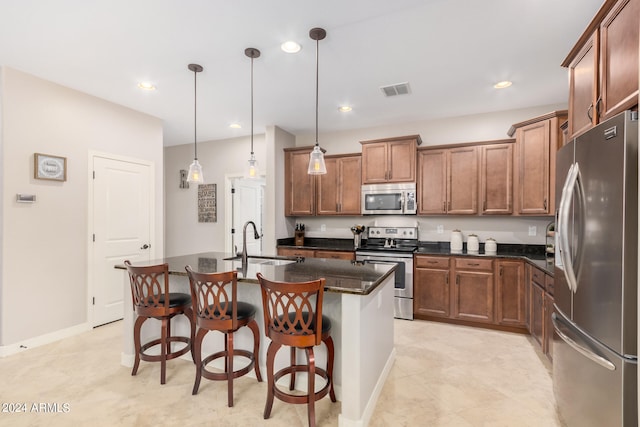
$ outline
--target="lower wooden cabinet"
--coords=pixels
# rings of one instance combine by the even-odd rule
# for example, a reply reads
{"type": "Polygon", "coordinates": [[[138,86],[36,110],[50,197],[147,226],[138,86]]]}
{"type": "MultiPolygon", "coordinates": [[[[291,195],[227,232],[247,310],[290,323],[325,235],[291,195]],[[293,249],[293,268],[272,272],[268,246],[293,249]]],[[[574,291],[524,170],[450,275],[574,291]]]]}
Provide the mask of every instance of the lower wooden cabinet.
{"type": "Polygon", "coordinates": [[[456,257],[454,264],[454,280],[452,296],[453,297],[452,318],[462,320],[485,323],[494,323],[494,284],[493,259],[459,258],[456,257]]]}
{"type": "Polygon", "coordinates": [[[414,318],[432,320],[444,319],[458,323],[496,326],[508,330],[526,331],[527,312],[526,308],[527,296],[525,292],[525,263],[521,260],[481,257],[447,256],[416,255],[414,262],[414,318]]]}
{"type": "Polygon", "coordinates": [[[537,283],[531,281],[530,295],[531,307],[530,330],[531,336],[542,349],[544,337],[545,308],[545,296],[544,289],[540,287],[537,283]]]}
{"type": "Polygon", "coordinates": [[[527,326],[527,320],[525,284],[524,261],[520,260],[508,260],[498,259],[496,262],[496,305],[497,323],[510,326],[527,326]]]}
{"type": "Polygon", "coordinates": [[[552,319],[552,314],[554,310],[554,297],[546,292],[545,297],[545,314],[544,335],[543,346],[544,352],[550,360],[553,360],[553,335],[554,329],[552,319]]]}
{"type": "Polygon", "coordinates": [[[536,267],[532,267],[530,281],[530,333],[534,340],[539,346],[540,349],[551,361],[553,357],[553,333],[554,329],[551,317],[554,309],[553,305],[554,303],[553,290],[554,278],[536,267]]]}
{"type": "Polygon", "coordinates": [[[318,250],[303,248],[282,247],[277,249],[278,256],[286,256],[318,258],[340,259],[347,260],[355,260],[355,251],[342,251],[322,250],[318,250]]]}
{"type": "Polygon", "coordinates": [[[414,315],[425,316],[431,316],[447,318],[450,317],[451,298],[450,297],[450,257],[416,256],[414,266],[414,315]]]}

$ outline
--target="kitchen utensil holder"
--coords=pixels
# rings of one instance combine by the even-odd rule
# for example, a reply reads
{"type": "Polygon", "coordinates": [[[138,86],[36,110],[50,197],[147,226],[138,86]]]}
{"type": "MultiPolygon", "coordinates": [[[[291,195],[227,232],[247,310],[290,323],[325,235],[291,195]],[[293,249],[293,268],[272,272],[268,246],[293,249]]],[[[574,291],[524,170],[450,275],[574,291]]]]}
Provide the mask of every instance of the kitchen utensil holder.
{"type": "Polygon", "coordinates": [[[300,230],[296,230],[294,236],[294,244],[297,246],[304,246],[304,238],[305,232],[300,230]]]}

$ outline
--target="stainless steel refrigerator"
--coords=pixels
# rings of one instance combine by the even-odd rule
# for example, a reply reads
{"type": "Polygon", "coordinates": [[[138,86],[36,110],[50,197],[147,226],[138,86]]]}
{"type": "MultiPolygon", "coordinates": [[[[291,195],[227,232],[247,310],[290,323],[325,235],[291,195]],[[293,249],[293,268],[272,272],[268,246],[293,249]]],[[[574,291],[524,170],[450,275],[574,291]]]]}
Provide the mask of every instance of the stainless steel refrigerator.
{"type": "Polygon", "coordinates": [[[553,356],[553,377],[554,391],[561,419],[569,426],[638,426],[637,381],[637,284],[638,238],[638,131],[637,112],[626,111],[600,124],[560,149],[557,154],[556,179],[557,208],[556,224],[555,289],[553,356]]]}

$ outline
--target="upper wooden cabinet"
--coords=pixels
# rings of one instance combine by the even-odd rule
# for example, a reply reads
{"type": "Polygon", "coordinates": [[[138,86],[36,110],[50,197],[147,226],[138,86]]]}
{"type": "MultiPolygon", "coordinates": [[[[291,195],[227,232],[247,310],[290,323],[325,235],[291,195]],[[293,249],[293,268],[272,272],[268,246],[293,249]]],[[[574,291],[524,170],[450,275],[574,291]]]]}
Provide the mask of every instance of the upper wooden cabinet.
{"type": "Polygon", "coordinates": [[[325,156],[325,162],[327,170],[327,174],[319,175],[317,189],[317,204],[316,215],[361,215],[361,155],[357,154],[352,155],[334,156],[325,156]]]}
{"type": "Polygon", "coordinates": [[[315,175],[310,175],[307,173],[309,162],[309,155],[314,147],[301,147],[297,148],[284,148],[285,158],[285,216],[309,216],[315,214],[315,206],[316,184],[315,175]]]}
{"type": "Polygon", "coordinates": [[[545,115],[513,125],[509,131],[511,137],[515,132],[516,140],[514,186],[516,214],[521,215],[555,215],[555,165],[556,153],[562,144],[563,139],[561,126],[567,116],[567,111],[556,111],[545,115]]]}
{"type": "Polygon", "coordinates": [[[372,184],[402,182],[416,182],[416,147],[422,143],[420,135],[411,135],[402,137],[365,141],[361,141],[362,147],[362,184],[372,184]]]}
{"type": "Polygon", "coordinates": [[[480,205],[482,214],[511,214],[513,211],[513,141],[508,142],[484,145],[480,146],[481,153],[480,170],[480,205]]]}
{"type": "Polygon", "coordinates": [[[639,27],[640,23],[640,0],[606,0],[603,5],[565,60],[562,65],[569,69],[569,123],[568,134],[571,139],[584,132],[601,121],[638,104],[639,27]]]}
{"type": "Polygon", "coordinates": [[[460,147],[444,148],[426,148],[418,150],[418,181],[417,185],[418,201],[418,214],[425,215],[434,214],[438,215],[447,214],[477,214],[478,161],[477,147],[472,145],[465,145],[460,147]]]}

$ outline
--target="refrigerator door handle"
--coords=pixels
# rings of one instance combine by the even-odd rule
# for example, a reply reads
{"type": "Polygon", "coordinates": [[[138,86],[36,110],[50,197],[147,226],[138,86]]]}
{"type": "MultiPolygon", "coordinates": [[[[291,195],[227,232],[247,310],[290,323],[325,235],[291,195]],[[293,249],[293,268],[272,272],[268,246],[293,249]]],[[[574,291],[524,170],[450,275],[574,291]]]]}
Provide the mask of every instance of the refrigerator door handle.
{"type": "Polygon", "coordinates": [[[605,358],[595,353],[589,349],[579,344],[565,333],[561,331],[559,323],[561,322],[557,317],[556,313],[552,313],[552,320],[554,327],[555,331],[560,337],[564,341],[575,350],[587,358],[601,366],[611,371],[615,371],[616,369],[615,365],[611,362],[605,358]]]}
{"type": "Polygon", "coordinates": [[[569,169],[563,188],[560,203],[558,214],[559,222],[558,226],[559,244],[559,255],[564,266],[563,270],[570,290],[575,293],[577,289],[577,280],[575,275],[574,266],[571,259],[568,231],[569,223],[569,210],[571,206],[571,201],[578,178],[579,172],[579,167],[577,163],[573,163],[569,169]]]}

